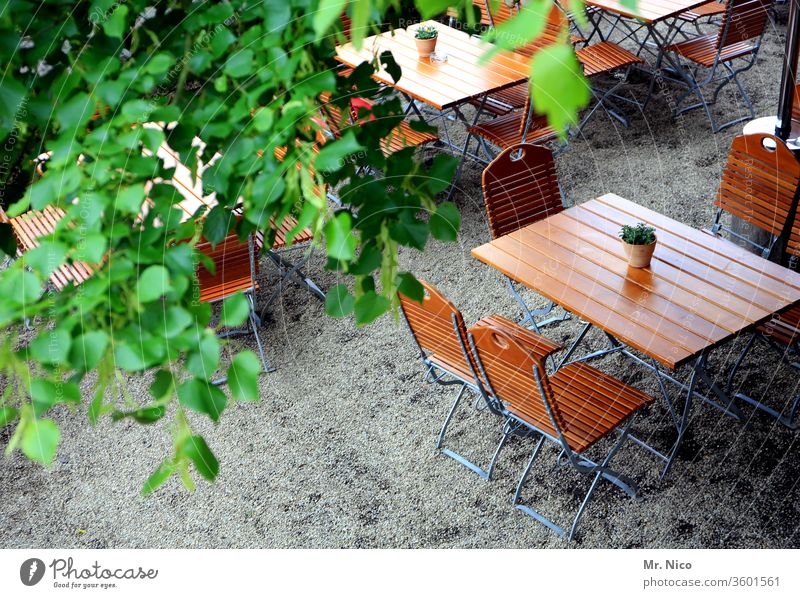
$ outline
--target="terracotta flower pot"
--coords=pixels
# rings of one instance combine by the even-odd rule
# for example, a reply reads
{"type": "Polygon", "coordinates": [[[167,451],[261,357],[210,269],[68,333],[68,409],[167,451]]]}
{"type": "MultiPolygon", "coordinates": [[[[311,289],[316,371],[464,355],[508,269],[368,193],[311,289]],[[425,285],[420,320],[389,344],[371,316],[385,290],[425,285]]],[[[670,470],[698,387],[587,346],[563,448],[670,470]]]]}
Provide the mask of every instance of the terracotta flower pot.
{"type": "Polygon", "coordinates": [[[422,58],[429,58],[431,54],[435,51],[436,44],[438,39],[438,37],[427,39],[415,39],[418,50],[419,56],[422,58]]]}
{"type": "Polygon", "coordinates": [[[626,243],[623,241],[624,250],[630,267],[639,268],[644,268],[649,267],[651,260],[653,254],[657,243],[657,239],[647,245],[635,245],[626,243]]]}

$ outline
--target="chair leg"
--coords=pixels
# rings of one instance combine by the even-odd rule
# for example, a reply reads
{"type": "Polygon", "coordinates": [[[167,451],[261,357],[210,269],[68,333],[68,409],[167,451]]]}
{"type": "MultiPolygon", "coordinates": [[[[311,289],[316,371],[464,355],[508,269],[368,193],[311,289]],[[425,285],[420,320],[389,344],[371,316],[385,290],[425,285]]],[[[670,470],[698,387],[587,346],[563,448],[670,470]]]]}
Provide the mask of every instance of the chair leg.
{"type": "Polygon", "coordinates": [[[247,296],[250,303],[249,323],[255,337],[257,346],[262,364],[264,372],[270,373],[276,371],[276,368],[270,365],[266,357],[263,345],[260,337],[259,328],[261,322],[259,317],[256,312],[256,306],[254,297],[249,292],[247,296]]]}
{"type": "Polygon", "coordinates": [[[447,448],[443,448],[444,441],[447,429],[456,410],[467,388],[467,384],[463,384],[457,396],[450,409],[438,436],[435,448],[445,455],[471,470],[484,480],[490,481],[492,476],[495,465],[501,451],[511,433],[511,428],[507,425],[503,425],[503,435],[486,469],[480,467],[459,454],[447,448]]]}

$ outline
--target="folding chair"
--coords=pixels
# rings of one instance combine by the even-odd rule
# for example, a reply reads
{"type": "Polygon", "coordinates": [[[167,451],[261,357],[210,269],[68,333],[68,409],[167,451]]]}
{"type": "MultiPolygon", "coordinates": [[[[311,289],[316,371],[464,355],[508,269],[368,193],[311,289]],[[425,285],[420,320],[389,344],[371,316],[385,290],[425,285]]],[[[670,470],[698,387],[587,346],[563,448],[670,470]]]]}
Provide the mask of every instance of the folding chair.
{"type": "Polygon", "coordinates": [[[715,133],[731,125],[754,118],[754,111],[751,100],[738,78],[739,74],[752,68],[755,64],[768,17],[767,11],[773,0],[729,0],[717,34],[702,35],[665,47],[665,58],[681,79],[670,79],[686,86],[688,90],[677,98],[676,105],[673,112],[674,116],[699,107],[703,107],[715,133]],[[731,82],[735,83],[748,109],[748,115],[717,125],[708,106],[715,103],[721,90],[731,82]],[[709,85],[716,85],[711,102],[706,101],[702,90],[709,85]],[[681,107],[684,101],[695,94],[700,102],[681,107]],[[734,61],[739,61],[741,66],[733,67],[734,61]],[[705,70],[705,77],[700,76],[700,70],[705,70]]]}
{"type": "Polygon", "coordinates": [[[552,375],[546,373],[544,361],[555,349],[550,341],[514,326],[485,325],[472,327],[469,340],[484,387],[495,400],[506,404],[508,414],[515,423],[527,429],[538,439],[517,486],[512,502],[515,507],[570,541],[574,538],[581,517],[601,478],[605,478],[633,497],[637,494],[631,481],[608,467],[626,439],[634,416],[639,410],[653,402],[653,398],[583,363],[575,363],[562,368],[552,375]],[[578,472],[593,478],[568,532],[539,512],[521,502],[522,490],[545,440],[552,442],[560,452],[558,461],[572,466],[578,472]],[[605,456],[596,463],[584,454],[613,432],[619,433],[619,437],[605,456]]]}
{"type": "MultiPolygon", "coordinates": [[[[800,305],[782,313],[774,315],[771,320],[757,327],[749,339],[744,349],[737,359],[728,377],[727,391],[729,395],[737,372],[745,359],[757,341],[776,351],[781,362],[800,371],[800,305]]],[[[800,408],[800,395],[784,400],[783,408],[778,410],[757,400],[740,391],[734,397],[745,401],[768,414],[790,429],[794,430],[798,429],[797,415],[800,408]]],[[[797,213],[795,204],[794,219],[788,231],[785,252],[791,259],[795,267],[800,253],[800,218],[797,213]]]]}
{"type": "Polygon", "coordinates": [[[716,235],[724,232],[758,250],[765,259],[771,255],[794,209],[796,200],[795,195],[800,179],[800,163],[782,140],[770,134],[738,135],[732,143],[714,204],[718,209],[710,232],[716,235]],[[761,245],[736,232],[721,222],[725,211],[771,235],[767,245],[761,245]]]}
{"type": "MultiPolygon", "coordinates": [[[[482,187],[490,232],[493,239],[506,235],[564,209],[565,205],[559,183],[552,151],[544,147],[530,144],[521,144],[510,147],[504,151],[482,172],[482,187]]],[[[556,305],[551,301],[547,307],[536,309],[530,308],[518,292],[512,279],[506,275],[506,280],[513,296],[522,308],[524,317],[519,323],[528,325],[538,333],[541,326],[569,318],[568,314],[540,322],[536,318],[550,314],[556,305]]]]}
{"type": "Polygon", "coordinates": [[[485,470],[459,454],[443,446],[447,429],[467,389],[486,400],[486,408],[495,415],[503,416],[503,407],[480,390],[474,372],[471,353],[467,347],[467,332],[461,312],[428,282],[420,281],[425,290],[425,296],[421,304],[399,293],[401,313],[415,341],[426,369],[426,381],[443,385],[459,385],[460,389],[447,415],[437,438],[436,447],[441,453],[455,460],[486,480],[490,480],[499,454],[507,438],[504,434],[485,470]]]}

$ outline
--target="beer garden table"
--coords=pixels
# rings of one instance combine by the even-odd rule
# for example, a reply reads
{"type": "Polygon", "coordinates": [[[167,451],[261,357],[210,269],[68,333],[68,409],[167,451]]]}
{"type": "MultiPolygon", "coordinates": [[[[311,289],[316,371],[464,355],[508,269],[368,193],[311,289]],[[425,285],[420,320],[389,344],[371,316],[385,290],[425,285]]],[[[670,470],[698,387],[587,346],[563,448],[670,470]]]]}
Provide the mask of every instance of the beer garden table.
{"type": "Polygon", "coordinates": [[[708,353],[753,326],[800,302],[800,274],[752,254],[724,239],[693,228],[613,194],[607,194],[530,225],[471,250],[473,256],[552,301],[587,322],[557,367],[566,363],[591,327],[602,329],[611,346],[575,360],[579,361],[619,352],[654,371],[678,434],[667,456],[639,442],[666,461],[662,477],[669,471],[687,430],[693,399],[700,399],[741,420],[742,413],[707,371],[708,353]],[[657,245],[651,266],[643,269],[628,268],[618,233],[623,224],[644,222],[656,228],[657,245]],[[676,404],[666,390],[665,382],[676,383],[687,395],[679,418],[676,404]],[[686,365],[692,368],[688,384],[684,384],[666,372],[686,365]],[[698,392],[697,386],[701,380],[716,397],[718,402],[698,392]]]}

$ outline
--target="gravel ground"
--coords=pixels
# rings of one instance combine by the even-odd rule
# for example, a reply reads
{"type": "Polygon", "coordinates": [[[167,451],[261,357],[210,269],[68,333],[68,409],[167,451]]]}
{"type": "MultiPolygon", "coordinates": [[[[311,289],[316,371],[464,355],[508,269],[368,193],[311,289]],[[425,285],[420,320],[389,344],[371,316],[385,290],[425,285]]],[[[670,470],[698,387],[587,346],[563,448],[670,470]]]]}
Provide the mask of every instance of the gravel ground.
{"type": "MultiPolygon", "coordinates": [[[[494,481],[487,483],[433,449],[435,437],[453,395],[451,390],[427,386],[409,333],[389,316],[365,329],[326,317],[320,303],[299,287],[291,287],[266,323],[263,335],[278,372],[261,377],[262,401],[231,406],[217,426],[198,416],[192,422],[204,434],[223,465],[218,480],[189,494],[174,479],[148,498],[138,496],[142,482],[171,448],[168,427],[104,423],[90,429],[84,412],[58,412],[64,438],[55,465],[48,471],[14,454],[0,465],[0,547],[118,548],[151,547],[564,547],[569,545],[509,504],[530,447],[531,440],[513,439],[501,457],[494,481]]],[[[744,426],[703,405],[698,406],[680,458],[667,481],[659,482],[659,461],[629,442],[616,458],[615,467],[637,479],[641,496],[633,501],[610,484],[601,484],[584,517],[575,547],[799,547],[798,436],[757,412],[744,426]]],[[[695,226],[707,226],[712,216],[711,202],[729,144],[739,127],[714,135],[701,111],[672,121],[665,98],[657,98],[644,114],[634,114],[627,130],[600,114],[556,161],[568,200],[577,203],[611,191],[695,226]]],[[[468,324],[492,312],[516,318],[520,315],[499,274],[469,257],[470,248],[489,240],[480,191],[480,167],[467,163],[456,200],[464,217],[458,245],[431,243],[424,255],[406,250],[402,264],[433,283],[461,308],[468,324]]],[[[572,518],[588,481],[566,469],[553,469],[555,450],[550,447],[529,481],[524,495],[536,507],[563,524],[572,518]]],[[[775,113],[784,26],[768,31],[757,67],[742,77],[761,115],[775,113]]],[[[797,374],[771,365],[774,356],[756,351],[741,372],[750,393],[779,404],[798,392],[797,374]]],[[[499,436],[498,421],[490,415],[465,408],[452,425],[448,445],[479,460],[487,457],[499,436]]],[[[660,402],[636,424],[635,434],[666,448],[673,437],[660,402]]],[[[652,377],[611,356],[596,365],[654,394],[652,377]]],[[[743,344],[739,341],[716,352],[710,363],[722,375],[743,344]]],[[[325,289],[338,282],[316,257],[308,269],[325,289]]],[[[729,89],[715,110],[722,116],[737,114],[742,105],[729,89]]],[[[569,321],[546,332],[558,341],[569,340],[578,326],[569,321]]],[[[147,379],[131,378],[131,392],[145,397],[147,379]]],[[[268,289],[275,278],[271,271],[261,283],[268,289]]],[[[641,96],[646,86],[641,83],[630,88],[641,96]]]]}

